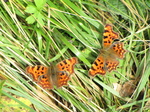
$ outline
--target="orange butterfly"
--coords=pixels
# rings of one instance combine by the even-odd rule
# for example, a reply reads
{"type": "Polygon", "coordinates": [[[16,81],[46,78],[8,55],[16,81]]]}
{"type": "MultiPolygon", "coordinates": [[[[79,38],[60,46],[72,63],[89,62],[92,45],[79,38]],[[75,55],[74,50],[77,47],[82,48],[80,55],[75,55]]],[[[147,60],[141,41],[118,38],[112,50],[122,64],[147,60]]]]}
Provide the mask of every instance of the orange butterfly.
{"type": "Polygon", "coordinates": [[[72,57],[72,58],[64,60],[58,63],[55,67],[51,66],[52,67],[47,67],[40,65],[32,66],[28,66],[26,69],[26,73],[31,75],[33,79],[33,81],[34,81],[38,84],[44,89],[53,89],[54,86],[59,87],[61,87],[68,84],[66,83],[69,81],[70,77],[70,75],[74,73],[74,66],[77,62],[78,61],[76,57],[72,57]]]}
{"type": "Polygon", "coordinates": [[[103,49],[100,50],[100,54],[97,58],[92,65],[92,66],[89,71],[89,75],[91,76],[95,76],[97,74],[105,75],[107,71],[112,72],[110,71],[115,70],[119,63],[120,62],[116,59],[120,58],[118,59],[123,59],[124,57],[124,53],[125,55],[126,50],[124,50],[123,45],[123,43],[119,41],[115,41],[117,42],[114,41],[119,39],[119,35],[115,32],[112,31],[112,26],[108,24],[105,27],[103,35],[104,36],[103,39],[103,49]]]}

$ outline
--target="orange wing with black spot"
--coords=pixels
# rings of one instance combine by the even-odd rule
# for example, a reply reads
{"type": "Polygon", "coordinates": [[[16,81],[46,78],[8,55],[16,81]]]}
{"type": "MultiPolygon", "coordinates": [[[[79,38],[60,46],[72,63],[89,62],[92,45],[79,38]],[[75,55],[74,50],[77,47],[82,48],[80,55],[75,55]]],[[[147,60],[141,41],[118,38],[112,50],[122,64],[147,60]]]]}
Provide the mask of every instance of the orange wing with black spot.
{"type": "Polygon", "coordinates": [[[33,79],[33,81],[37,82],[37,84],[39,84],[42,88],[47,89],[52,89],[53,87],[52,83],[50,79],[50,75],[52,74],[49,74],[49,68],[41,65],[37,65],[35,66],[28,66],[26,69],[26,73],[31,75],[33,79]]]}
{"type": "Polygon", "coordinates": [[[100,55],[100,56],[97,57],[97,58],[92,65],[92,66],[89,71],[89,73],[91,76],[95,76],[97,74],[105,75],[106,71],[104,63],[105,63],[104,58],[104,57],[100,55]]]}
{"type": "Polygon", "coordinates": [[[74,74],[74,65],[78,62],[76,57],[72,57],[72,58],[64,60],[60,62],[56,65],[57,71],[57,87],[60,87],[64,85],[67,85],[68,80],[69,82],[70,76],[73,72],[74,74]]]}
{"type": "Polygon", "coordinates": [[[118,33],[117,33],[112,30],[112,26],[111,25],[107,24],[104,29],[103,38],[103,47],[106,48],[110,47],[112,44],[114,40],[119,39],[119,37],[118,33]]]}
{"type": "Polygon", "coordinates": [[[123,43],[119,41],[115,42],[113,41],[115,40],[119,40],[119,35],[115,32],[112,30],[112,26],[108,24],[105,27],[105,29],[103,35],[104,36],[103,39],[103,49],[100,50],[101,52],[99,56],[97,58],[92,65],[92,66],[89,71],[89,75],[91,76],[95,76],[97,74],[105,75],[107,71],[110,72],[113,70],[116,70],[117,67],[119,63],[120,62],[116,59],[120,58],[118,59],[123,59],[124,57],[124,53],[125,55],[126,50],[124,50],[123,45],[123,43]]]}
{"type": "Polygon", "coordinates": [[[31,75],[33,79],[33,81],[34,81],[38,84],[44,89],[53,89],[53,86],[61,87],[62,86],[67,85],[68,80],[69,82],[70,76],[73,72],[74,74],[74,66],[77,62],[77,58],[73,57],[74,58],[67,59],[58,63],[54,69],[53,65],[49,67],[46,67],[41,65],[33,66],[28,66],[26,69],[26,73],[31,75]]]}

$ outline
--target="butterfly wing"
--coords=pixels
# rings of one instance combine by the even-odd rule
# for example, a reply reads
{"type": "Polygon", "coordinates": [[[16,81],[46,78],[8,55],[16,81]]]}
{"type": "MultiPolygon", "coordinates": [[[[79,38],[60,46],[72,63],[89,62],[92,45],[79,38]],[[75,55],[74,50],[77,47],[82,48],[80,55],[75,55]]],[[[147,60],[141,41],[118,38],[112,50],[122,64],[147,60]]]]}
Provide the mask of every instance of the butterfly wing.
{"type": "Polygon", "coordinates": [[[92,65],[92,66],[89,71],[89,75],[91,76],[95,76],[97,74],[105,75],[106,72],[105,67],[105,60],[103,56],[101,55],[99,55],[92,65]]]}
{"type": "Polygon", "coordinates": [[[104,48],[109,48],[112,44],[114,40],[119,39],[119,37],[118,33],[114,32],[113,33],[112,26],[108,24],[107,24],[104,29],[103,38],[103,48],[106,49],[104,48]]]}
{"type": "Polygon", "coordinates": [[[56,83],[57,87],[60,87],[64,85],[67,85],[68,80],[69,82],[70,76],[73,72],[74,74],[74,66],[77,62],[77,58],[76,57],[72,57],[72,58],[64,60],[60,62],[56,65],[57,71],[57,85],[56,83]]]}
{"type": "Polygon", "coordinates": [[[38,66],[28,66],[26,69],[26,73],[31,75],[33,79],[33,81],[37,82],[40,76],[47,73],[46,72],[46,71],[41,69],[40,66],[36,65],[38,66]]]}
{"type": "Polygon", "coordinates": [[[34,81],[38,83],[36,84],[39,84],[42,88],[47,89],[52,89],[53,87],[51,82],[52,82],[50,79],[50,75],[52,75],[48,72],[50,72],[50,69],[47,67],[40,65],[36,65],[38,66],[28,66],[26,69],[27,74],[30,74],[32,76],[33,80],[34,81]]]}
{"type": "Polygon", "coordinates": [[[108,71],[111,72],[113,70],[115,70],[119,63],[119,60],[118,62],[117,58],[121,58],[121,60],[124,56],[125,51],[126,52],[123,48],[123,43],[119,42],[114,42],[114,40],[119,39],[119,37],[118,33],[117,33],[112,30],[112,26],[108,24],[107,24],[104,29],[103,38],[103,49],[101,49],[101,53],[98,57],[94,62],[92,65],[91,70],[90,68],[89,73],[91,76],[95,76],[97,74],[105,75],[107,70],[108,71]]]}
{"type": "Polygon", "coordinates": [[[77,58],[76,57],[72,57],[72,58],[64,60],[60,62],[56,65],[58,71],[66,71],[70,73],[70,74],[74,73],[74,66],[77,62],[77,58]]]}
{"type": "Polygon", "coordinates": [[[110,49],[114,56],[117,58],[123,59],[124,57],[124,53],[125,55],[126,51],[123,47],[123,43],[119,41],[118,41],[114,43],[113,43],[112,47],[110,49]]]}
{"type": "Polygon", "coordinates": [[[111,72],[112,70],[116,70],[117,65],[118,67],[119,61],[117,59],[110,57],[108,58],[106,58],[105,61],[106,62],[105,65],[107,69],[107,71],[111,72]]]}
{"type": "Polygon", "coordinates": [[[118,62],[117,58],[122,59],[124,58],[124,53],[125,55],[126,50],[124,50],[123,45],[123,43],[119,41],[116,42],[115,41],[107,51],[107,52],[104,54],[108,56],[105,56],[105,62],[107,70],[110,72],[113,70],[116,70],[117,65],[118,67],[119,61],[118,62]]]}
{"type": "Polygon", "coordinates": [[[67,85],[68,82],[70,78],[70,76],[69,72],[65,71],[61,71],[57,72],[57,79],[56,83],[57,81],[56,85],[57,87],[61,87],[67,85]]]}
{"type": "Polygon", "coordinates": [[[44,76],[43,74],[40,78],[39,76],[39,81],[36,83],[38,84],[44,89],[53,89],[53,84],[50,78],[46,73],[44,76]]]}

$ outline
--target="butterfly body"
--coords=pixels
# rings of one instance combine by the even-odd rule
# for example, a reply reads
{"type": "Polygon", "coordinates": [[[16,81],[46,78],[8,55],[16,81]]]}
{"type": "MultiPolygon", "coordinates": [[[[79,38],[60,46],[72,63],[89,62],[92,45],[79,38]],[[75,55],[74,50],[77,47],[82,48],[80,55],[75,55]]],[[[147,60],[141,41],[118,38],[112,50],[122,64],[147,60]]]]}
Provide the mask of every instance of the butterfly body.
{"type": "Polygon", "coordinates": [[[119,35],[116,33],[112,31],[112,26],[110,25],[106,25],[105,28],[103,36],[104,36],[103,41],[103,49],[100,50],[100,54],[97,58],[92,65],[92,66],[89,71],[89,75],[91,76],[95,76],[97,74],[105,75],[107,71],[110,72],[113,70],[116,70],[116,66],[117,67],[119,63],[118,59],[123,59],[124,57],[124,53],[125,55],[126,50],[124,50],[123,45],[123,43],[119,41],[114,41],[119,39],[119,35]]]}
{"type": "Polygon", "coordinates": [[[73,57],[74,58],[67,59],[60,62],[55,66],[46,67],[41,65],[32,66],[28,66],[26,69],[27,74],[30,74],[32,76],[33,80],[34,81],[42,87],[42,88],[47,89],[53,89],[54,86],[59,87],[61,87],[68,84],[66,83],[69,81],[70,77],[71,74],[74,73],[74,66],[77,62],[77,58],[73,57]]]}

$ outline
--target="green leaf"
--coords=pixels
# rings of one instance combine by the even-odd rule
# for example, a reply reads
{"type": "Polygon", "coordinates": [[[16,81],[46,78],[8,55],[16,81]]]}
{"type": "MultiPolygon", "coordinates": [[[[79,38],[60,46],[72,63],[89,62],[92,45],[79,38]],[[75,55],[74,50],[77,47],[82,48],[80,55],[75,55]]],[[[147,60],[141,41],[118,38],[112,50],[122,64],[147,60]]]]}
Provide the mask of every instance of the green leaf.
{"type": "Polygon", "coordinates": [[[32,16],[30,16],[26,18],[27,23],[29,24],[33,24],[35,21],[34,17],[32,16]]]}
{"type": "Polygon", "coordinates": [[[46,2],[46,0],[34,0],[35,3],[38,9],[44,8],[44,6],[46,2]]]}
{"type": "Polygon", "coordinates": [[[35,6],[33,5],[28,5],[25,10],[25,12],[30,13],[35,13],[37,10],[35,6]]]}

